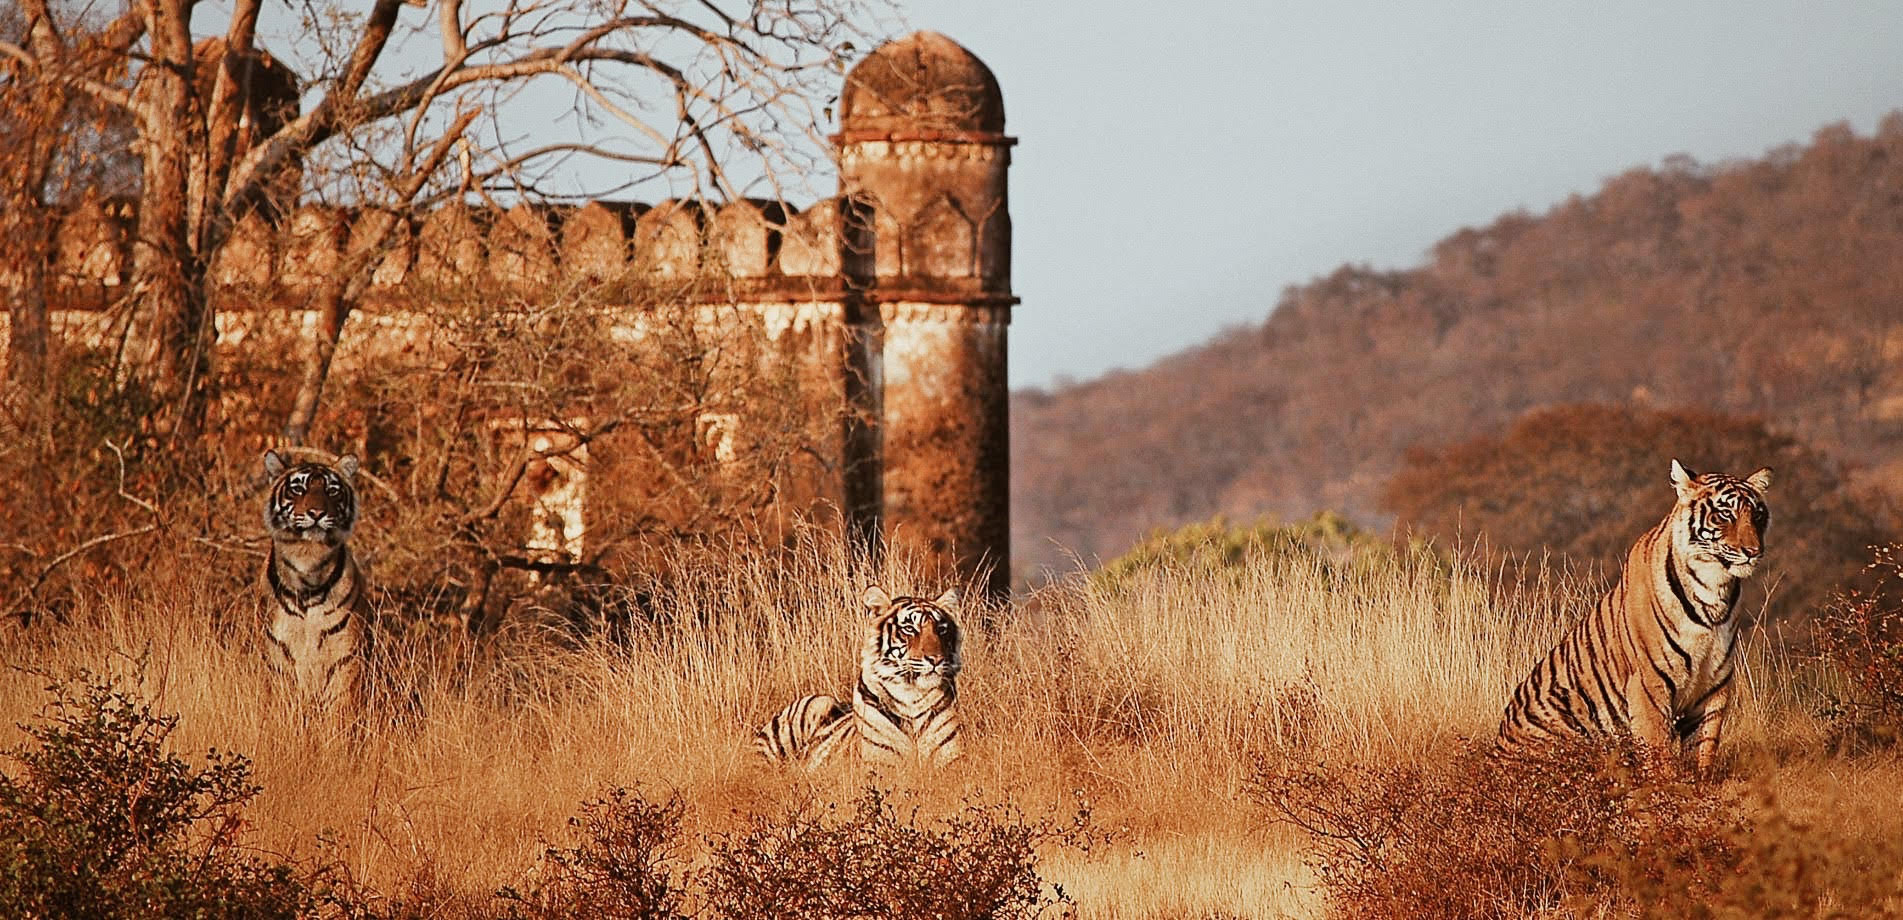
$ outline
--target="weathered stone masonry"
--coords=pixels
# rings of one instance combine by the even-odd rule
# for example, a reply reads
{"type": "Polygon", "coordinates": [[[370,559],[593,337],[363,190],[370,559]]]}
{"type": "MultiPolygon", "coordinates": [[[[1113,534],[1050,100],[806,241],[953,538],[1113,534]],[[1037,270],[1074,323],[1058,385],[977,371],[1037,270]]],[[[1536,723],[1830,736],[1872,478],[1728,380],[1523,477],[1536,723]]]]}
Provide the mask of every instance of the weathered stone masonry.
{"type": "MultiPolygon", "coordinates": [[[[574,209],[525,204],[500,212],[457,206],[441,208],[412,223],[399,215],[306,206],[277,221],[256,213],[239,226],[211,263],[221,343],[247,336],[258,303],[293,308],[377,222],[400,221],[399,244],[375,269],[372,293],[345,330],[344,349],[397,339],[427,309],[405,291],[476,278],[529,290],[557,276],[679,284],[685,309],[747,317],[816,394],[846,401],[853,419],[829,446],[833,481],[816,484],[796,501],[830,503],[845,512],[846,527],[922,550],[947,577],[986,574],[985,589],[1004,594],[1009,580],[1007,333],[1012,307],[1007,176],[1014,139],[1005,135],[1001,90],[986,65],[942,34],[921,32],[878,48],[848,74],[835,141],[841,194],[801,210],[776,202],[741,201],[710,209],[693,202],[598,202],[574,209]]],[[[105,338],[104,307],[124,289],[130,265],[128,241],[137,216],[122,202],[83,207],[63,220],[54,261],[53,328],[66,336],[105,338]]],[[[579,554],[587,542],[586,509],[623,477],[590,470],[609,458],[577,455],[538,472],[534,543],[556,553],[579,554]]],[[[706,418],[697,436],[716,452],[733,449],[746,418],[706,418]]],[[[615,339],[639,349],[646,317],[631,314],[616,326],[615,339]]]]}

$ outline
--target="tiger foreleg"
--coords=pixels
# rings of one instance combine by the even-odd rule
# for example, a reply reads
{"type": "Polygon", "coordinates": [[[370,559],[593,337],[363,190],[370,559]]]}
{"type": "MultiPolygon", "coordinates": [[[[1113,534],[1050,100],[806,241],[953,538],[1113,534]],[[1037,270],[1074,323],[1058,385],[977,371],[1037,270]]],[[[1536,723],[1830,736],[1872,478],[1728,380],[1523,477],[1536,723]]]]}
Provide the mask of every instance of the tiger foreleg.
{"type": "Polygon", "coordinates": [[[1729,689],[1727,685],[1715,691],[1704,703],[1694,735],[1695,741],[1695,762],[1698,775],[1709,776],[1714,763],[1721,734],[1723,720],[1728,704],[1729,689]]]}
{"type": "Polygon", "coordinates": [[[1642,673],[1635,673],[1627,681],[1625,696],[1628,707],[1629,729],[1642,757],[1652,764],[1670,767],[1675,763],[1675,739],[1669,714],[1669,701],[1661,701],[1657,696],[1665,694],[1663,688],[1653,688],[1642,673]]]}

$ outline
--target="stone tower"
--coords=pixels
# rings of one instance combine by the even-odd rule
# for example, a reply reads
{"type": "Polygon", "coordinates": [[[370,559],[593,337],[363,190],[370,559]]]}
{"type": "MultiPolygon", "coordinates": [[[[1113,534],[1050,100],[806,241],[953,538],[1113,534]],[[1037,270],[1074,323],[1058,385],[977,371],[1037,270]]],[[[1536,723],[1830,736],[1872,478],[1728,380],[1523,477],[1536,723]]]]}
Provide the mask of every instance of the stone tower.
{"type": "Polygon", "coordinates": [[[868,436],[882,472],[879,504],[887,543],[922,549],[941,577],[987,571],[986,592],[1002,598],[1009,586],[1007,330],[1012,306],[1007,175],[1013,138],[1005,136],[1002,91],[989,69],[973,54],[940,33],[920,32],[879,47],[849,73],[842,97],[838,143],[841,192],[860,216],[856,275],[863,294],[859,327],[866,340],[876,430],[868,436]]]}

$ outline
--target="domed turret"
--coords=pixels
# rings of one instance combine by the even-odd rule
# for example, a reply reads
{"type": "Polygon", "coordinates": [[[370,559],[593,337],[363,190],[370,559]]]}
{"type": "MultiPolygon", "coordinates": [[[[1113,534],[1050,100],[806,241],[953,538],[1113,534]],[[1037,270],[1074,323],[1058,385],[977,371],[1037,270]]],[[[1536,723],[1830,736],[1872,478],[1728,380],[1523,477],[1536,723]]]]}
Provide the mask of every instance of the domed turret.
{"type": "Polygon", "coordinates": [[[929,131],[1001,134],[1005,128],[1001,88],[987,66],[968,50],[940,33],[923,31],[881,46],[853,69],[847,80],[841,103],[841,129],[846,138],[873,137],[888,139],[929,131]]]}
{"type": "Polygon", "coordinates": [[[862,216],[869,211],[870,239],[857,239],[855,254],[867,304],[864,339],[876,343],[877,465],[883,471],[879,505],[886,540],[920,548],[944,575],[969,579],[985,571],[984,588],[995,597],[1007,593],[1009,581],[1007,330],[1012,306],[1007,175],[1013,139],[1004,135],[1003,95],[992,72],[971,52],[938,33],[921,32],[882,46],[849,72],[842,101],[839,158],[843,192],[862,216]]]}

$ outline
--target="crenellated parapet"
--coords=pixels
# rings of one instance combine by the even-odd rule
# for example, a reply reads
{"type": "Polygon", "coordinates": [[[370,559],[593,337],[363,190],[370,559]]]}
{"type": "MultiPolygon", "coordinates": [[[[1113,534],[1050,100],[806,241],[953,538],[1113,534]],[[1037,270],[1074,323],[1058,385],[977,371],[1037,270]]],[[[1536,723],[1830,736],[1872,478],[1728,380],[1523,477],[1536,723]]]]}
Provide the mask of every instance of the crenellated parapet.
{"type": "MultiPolygon", "coordinates": [[[[450,203],[416,215],[307,203],[275,222],[259,211],[243,216],[208,263],[208,277],[222,310],[241,304],[296,307],[371,245],[368,308],[471,283],[493,292],[533,293],[562,282],[664,289],[672,300],[705,302],[837,299],[856,255],[845,222],[853,206],[831,198],[800,209],[779,201],[743,200],[715,206],[685,199],[646,203],[605,201],[570,207],[523,203],[504,209],[450,203]]],[[[985,257],[985,223],[968,217],[961,199],[939,198],[913,214],[878,213],[875,205],[858,205],[876,214],[873,247],[876,253],[875,299],[969,298],[995,258],[985,257]]],[[[134,206],[130,201],[89,202],[61,216],[53,275],[61,310],[105,309],[128,280],[134,206]]]]}

